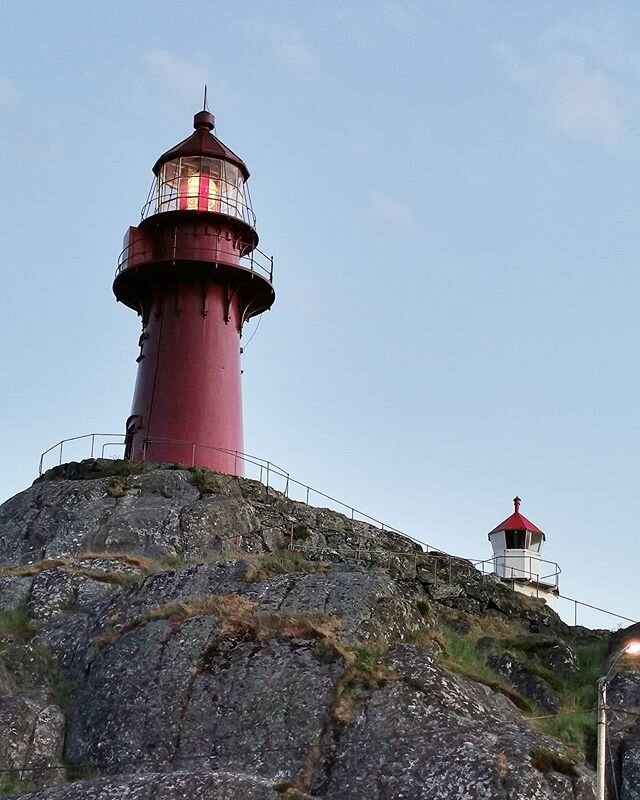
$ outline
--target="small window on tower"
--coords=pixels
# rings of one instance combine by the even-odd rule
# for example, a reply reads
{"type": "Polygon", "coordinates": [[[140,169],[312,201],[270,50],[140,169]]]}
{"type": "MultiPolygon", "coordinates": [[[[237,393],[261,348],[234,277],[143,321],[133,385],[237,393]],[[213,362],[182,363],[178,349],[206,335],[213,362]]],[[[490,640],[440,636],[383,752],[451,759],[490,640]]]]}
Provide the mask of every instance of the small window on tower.
{"type": "Polygon", "coordinates": [[[526,531],[522,530],[515,531],[506,531],[506,545],[507,549],[525,549],[526,545],[526,531]]]}
{"type": "Polygon", "coordinates": [[[531,533],[531,542],[530,549],[535,552],[539,552],[541,547],[542,539],[542,535],[539,533],[531,533]]]}

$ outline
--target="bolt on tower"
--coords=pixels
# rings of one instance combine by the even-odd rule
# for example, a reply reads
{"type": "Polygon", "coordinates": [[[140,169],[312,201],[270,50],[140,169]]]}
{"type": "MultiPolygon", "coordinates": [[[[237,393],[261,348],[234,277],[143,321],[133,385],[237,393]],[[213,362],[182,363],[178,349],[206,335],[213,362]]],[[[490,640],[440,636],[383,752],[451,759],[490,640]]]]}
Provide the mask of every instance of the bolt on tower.
{"type": "Polygon", "coordinates": [[[155,177],[138,226],[128,228],[113,287],[116,299],[136,311],[141,319],[137,376],[131,412],[126,424],[126,459],[203,466],[218,472],[242,475],[243,430],[241,397],[240,338],[244,322],[270,308],[276,298],[272,287],[273,261],[257,249],[258,239],[247,183],[250,174],[244,162],[214,135],[214,116],[206,110],[194,115],[195,133],[159,157],[152,169],[155,177]]]}

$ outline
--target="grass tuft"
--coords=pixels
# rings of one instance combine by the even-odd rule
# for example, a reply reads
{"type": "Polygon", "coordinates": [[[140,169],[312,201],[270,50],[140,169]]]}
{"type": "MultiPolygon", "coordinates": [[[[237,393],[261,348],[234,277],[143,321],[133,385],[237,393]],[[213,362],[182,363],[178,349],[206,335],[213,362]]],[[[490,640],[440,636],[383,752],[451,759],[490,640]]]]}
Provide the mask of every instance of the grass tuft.
{"type": "Polygon", "coordinates": [[[577,777],[576,764],[572,759],[545,748],[536,748],[531,753],[531,762],[533,767],[540,772],[546,775],[552,772],[556,772],[571,777],[577,777]]]}
{"type": "Polygon", "coordinates": [[[31,781],[20,780],[9,777],[3,776],[0,779],[0,797],[7,797],[31,791],[36,789],[36,785],[31,781]]]}
{"type": "Polygon", "coordinates": [[[418,599],[416,602],[416,607],[418,611],[422,616],[426,618],[430,618],[432,614],[432,609],[431,605],[428,600],[424,599],[418,599]]]}
{"type": "Polygon", "coordinates": [[[283,550],[264,556],[259,556],[252,560],[245,573],[245,580],[251,583],[263,581],[275,576],[296,573],[302,573],[306,574],[325,570],[327,565],[309,561],[301,552],[289,550],[283,550]]]}
{"type": "Polygon", "coordinates": [[[6,610],[0,611],[0,641],[7,640],[18,643],[27,643],[38,629],[37,623],[33,619],[27,605],[23,603],[14,608],[6,610]]]}
{"type": "Polygon", "coordinates": [[[229,496],[229,489],[223,478],[219,475],[203,467],[196,467],[188,470],[190,483],[199,490],[201,494],[211,494],[229,496]]]}
{"type": "Polygon", "coordinates": [[[337,682],[335,697],[332,713],[334,721],[340,725],[345,726],[352,722],[355,708],[358,700],[368,691],[378,690],[401,679],[399,675],[381,664],[380,661],[389,648],[386,644],[372,644],[347,651],[344,655],[348,665],[337,682]]]}
{"type": "Polygon", "coordinates": [[[477,649],[473,640],[469,638],[457,636],[444,627],[440,632],[444,647],[444,652],[440,658],[445,667],[508,697],[519,709],[530,713],[534,710],[532,704],[524,697],[498,676],[487,664],[484,656],[477,649]]]}
{"type": "Polygon", "coordinates": [[[583,754],[590,755],[594,752],[596,733],[596,717],[594,712],[586,710],[582,711],[576,710],[576,713],[568,712],[544,719],[533,720],[530,724],[539,732],[555,738],[567,745],[575,747],[583,754]]]}
{"type": "Polygon", "coordinates": [[[310,528],[306,525],[302,524],[297,524],[293,529],[293,539],[296,541],[306,541],[312,537],[312,532],[310,528]]]}
{"type": "Polygon", "coordinates": [[[597,678],[606,672],[608,655],[607,641],[597,641],[574,647],[580,671],[570,677],[553,672],[541,663],[540,659],[548,648],[558,643],[558,639],[523,632],[518,627],[486,618],[469,622],[469,632],[463,637],[446,628],[441,629],[445,652],[443,660],[445,666],[507,695],[524,711],[531,711],[531,704],[493,673],[486,663],[486,656],[474,646],[482,634],[492,633],[495,640],[490,652],[499,653],[510,650],[530,673],[543,679],[556,691],[562,702],[562,707],[558,715],[543,719],[533,719],[530,723],[535,730],[553,737],[588,758],[593,758],[596,722],[594,710],[597,678]]]}
{"type": "Polygon", "coordinates": [[[121,477],[112,477],[110,480],[106,490],[108,496],[115,499],[119,499],[126,496],[127,490],[126,481],[121,477]]]}
{"type": "Polygon", "coordinates": [[[110,477],[118,477],[122,478],[141,474],[145,469],[145,463],[118,459],[102,459],[96,462],[95,469],[95,473],[99,478],[110,477]]]}

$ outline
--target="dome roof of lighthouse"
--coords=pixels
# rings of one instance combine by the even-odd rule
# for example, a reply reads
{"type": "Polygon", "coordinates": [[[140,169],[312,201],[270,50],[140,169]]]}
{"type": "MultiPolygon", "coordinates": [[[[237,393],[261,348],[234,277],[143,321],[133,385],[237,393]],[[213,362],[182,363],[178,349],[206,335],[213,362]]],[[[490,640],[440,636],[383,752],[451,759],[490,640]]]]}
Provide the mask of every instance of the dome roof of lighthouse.
{"type": "Polygon", "coordinates": [[[162,165],[169,161],[184,157],[202,156],[221,159],[238,166],[246,180],[250,174],[246,165],[243,160],[227,147],[211,132],[214,128],[215,120],[214,115],[207,111],[200,111],[194,117],[194,126],[195,130],[193,134],[160,156],[153,167],[153,172],[157,175],[162,165]]]}
{"type": "Polygon", "coordinates": [[[534,524],[521,514],[519,510],[521,501],[518,496],[513,500],[515,509],[514,513],[494,528],[489,534],[489,536],[494,533],[505,531],[525,530],[534,533],[538,533],[542,535],[543,539],[546,539],[545,534],[534,524]]]}

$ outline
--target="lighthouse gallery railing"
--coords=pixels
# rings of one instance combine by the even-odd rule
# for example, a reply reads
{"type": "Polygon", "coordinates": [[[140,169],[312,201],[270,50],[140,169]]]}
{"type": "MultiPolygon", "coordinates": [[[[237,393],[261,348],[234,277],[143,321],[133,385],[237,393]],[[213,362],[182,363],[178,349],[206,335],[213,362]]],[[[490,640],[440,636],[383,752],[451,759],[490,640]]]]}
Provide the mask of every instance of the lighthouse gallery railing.
{"type": "MultiPolygon", "coordinates": [[[[239,268],[258,275],[273,284],[273,274],[274,262],[273,257],[266,254],[256,247],[248,253],[239,256],[238,263],[239,268]]],[[[221,248],[215,247],[205,247],[198,245],[196,255],[194,250],[193,260],[200,260],[204,258],[214,264],[219,263],[228,264],[228,253],[221,248]]],[[[139,253],[140,244],[135,242],[126,246],[119,255],[115,275],[117,276],[127,269],[130,255],[139,253]]],[[[179,255],[169,244],[162,253],[156,253],[150,260],[161,262],[169,262],[184,259],[184,255],[179,255]]]]}

